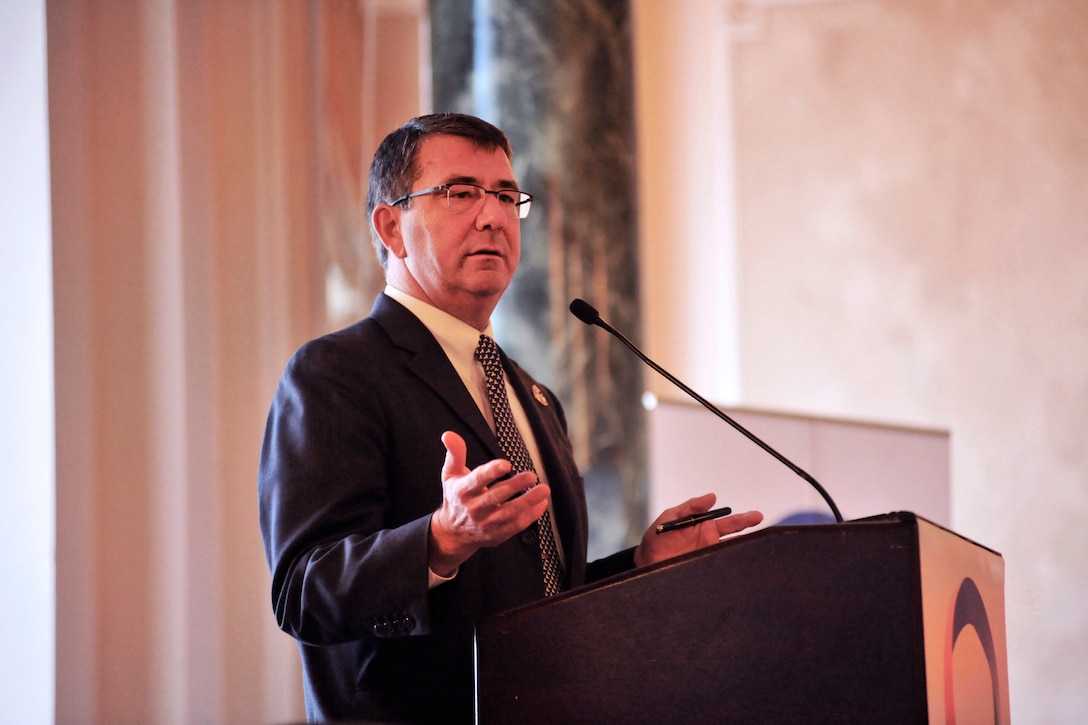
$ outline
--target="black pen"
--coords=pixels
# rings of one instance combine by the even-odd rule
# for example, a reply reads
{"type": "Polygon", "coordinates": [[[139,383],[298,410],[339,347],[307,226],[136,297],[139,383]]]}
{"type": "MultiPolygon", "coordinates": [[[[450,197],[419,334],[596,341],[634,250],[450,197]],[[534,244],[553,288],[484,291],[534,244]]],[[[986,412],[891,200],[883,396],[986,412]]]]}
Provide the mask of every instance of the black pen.
{"type": "Polygon", "coordinates": [[[682,528],[693,526],[703,522],[723,517],[729,515],[732,511],[730,506],[711,510],[704,513],[692,515],[675,520],[663,523],[656,526],[656,533],[660,534],[682,528]]]}

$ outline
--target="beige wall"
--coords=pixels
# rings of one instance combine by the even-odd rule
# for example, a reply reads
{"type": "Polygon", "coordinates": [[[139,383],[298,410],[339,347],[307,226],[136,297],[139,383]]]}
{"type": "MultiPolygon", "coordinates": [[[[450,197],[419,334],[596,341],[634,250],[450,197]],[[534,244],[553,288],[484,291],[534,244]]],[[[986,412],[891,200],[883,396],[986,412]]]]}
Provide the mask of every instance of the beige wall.
{"type": "MultiPolygon", "coordinates": [[[[667,210],[650,217],[644,241],[648,275],[670,259],[715,260],[724,245],[736,245],[735,274],[723,264],[720,285],[734,285],[738,323],[739,403],[762,408],[949,429],[952,442],[953,526],[960,532],[1001,551],[1006,558],[1009,658],[1013,723],[1076,722],[1088,716],[1082,649],[1088,644],[1088,526],[1088,249],[1088,5],[1057,0],[900,0],[723,2],[638,0],[639,67],[677,66],[677,58],[648,55],[678,25],[689,33],[685,52],[695,61],[710,54],[706,45],[729,46],[733,72],[725,81],[693,62],[685,76],[704,78],[703,100],[676,107],[676,80],[641,74],[640,127],[665,136],[641,142],[656,150],[671,142],[690,148],[691,117],[732,107],[736,230],[704,228],[678,238],[669,230],[690,228],[689,196],[714,180],[692,176],[677,184],[674,205],[655,192],[651,200],[667,210]]],[[[667,293],[646,306],[670,311],[648,319],[648,349],[692,371],[694,387],[712,391],[719,382],[703,375],[663,322],[671,314],[706,334],[718,325],[713,308],[691,304],[692,293],[657,282],[646,289],[667,293]]],[[[657,179],[662,159],[646,154],[640,172],[657,179]]],[[[706,136],[706,154],[719,142],[706,136]]]]}

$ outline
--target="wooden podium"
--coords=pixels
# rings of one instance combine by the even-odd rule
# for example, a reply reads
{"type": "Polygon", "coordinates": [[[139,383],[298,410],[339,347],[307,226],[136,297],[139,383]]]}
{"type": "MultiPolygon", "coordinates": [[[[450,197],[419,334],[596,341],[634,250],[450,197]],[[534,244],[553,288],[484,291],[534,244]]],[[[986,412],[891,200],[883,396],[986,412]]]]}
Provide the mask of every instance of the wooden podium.
{"type": "Polygon", "coordinates": [[[651,722],[722,723],[873,723],[1010,722],[1004,608],[1004,566],[1002,556],[910,513],[897,513],[840,524],[770,527],[661,564],[635,571],[488,619],[478,626],[476,636],[476,699],[478,723],[626,723],[651,722]]]}

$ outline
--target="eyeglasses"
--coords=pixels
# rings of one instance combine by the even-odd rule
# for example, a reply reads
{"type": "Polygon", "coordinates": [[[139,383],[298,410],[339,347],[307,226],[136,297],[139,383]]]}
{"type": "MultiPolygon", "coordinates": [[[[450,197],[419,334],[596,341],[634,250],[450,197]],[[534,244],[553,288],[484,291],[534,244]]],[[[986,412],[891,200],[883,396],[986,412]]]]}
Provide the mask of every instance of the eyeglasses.
{"type": "Polygon", "coordinates": [[[495,196],[507,215],[523,219],[528,216],[533,197],[528,193],[515,189],[488,190],[476,184],[460,183],[451,183],[437,186],[407,194],[389,203],[394,206],[413,198],[430,194],[436,196],[444,192],[449,209],[458,212],[468,212],[479,208],[488,194],[495,196]]]}

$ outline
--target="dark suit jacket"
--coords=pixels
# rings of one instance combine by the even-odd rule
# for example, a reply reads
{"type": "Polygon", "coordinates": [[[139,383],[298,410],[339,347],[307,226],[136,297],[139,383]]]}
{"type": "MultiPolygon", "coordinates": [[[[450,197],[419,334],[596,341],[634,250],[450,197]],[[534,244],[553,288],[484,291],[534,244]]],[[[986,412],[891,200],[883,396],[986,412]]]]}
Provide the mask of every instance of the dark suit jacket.
{"type": "MultiPolygon", "coordinates": [[[[400,304],[382,293],[368,318],[302,346],[287,364],[267,421],[258,485],[261,527],[272,578],[272,601],[279,626],[300,642],[308,716],[313,720],[402,721],[471,721],[473,684],[472,641],[474,624],[481,618],[543,597],[540,550],[532,528],[497,547],[482,550],[462,565],[454,581],[428,588],[428,536],[430,516],[442,500],[440,473],[446,451],[439,438],[446,429],[458,432],[466,440],[468,468],[502,456],[497,440],[441,347],[421,322],[400,304]]],[[[553,506],[566,557],[567,588],[633,567],[631,550],[587,566],[587,513],[582,479],[575,465],[561,406],[553,394],[537,384],[548,404],[541,404],[532,393],[533,380],[516,363],[504,358],[506,373],[531,423],[553,496],[553,506]]]]}

